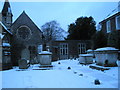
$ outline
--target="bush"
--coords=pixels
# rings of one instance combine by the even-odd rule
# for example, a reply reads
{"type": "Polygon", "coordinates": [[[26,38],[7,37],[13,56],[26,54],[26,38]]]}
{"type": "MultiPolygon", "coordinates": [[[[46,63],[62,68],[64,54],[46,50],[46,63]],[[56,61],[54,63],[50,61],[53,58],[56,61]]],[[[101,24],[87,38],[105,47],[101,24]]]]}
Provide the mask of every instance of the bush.
{"type": "Polygon", "coordinates": [[[101,31],[97,31],[92,37],[92,43],[91,41],[92,45],[92,49],[95,49],[105,47],[107,46],[107,36],[101,31]]]}

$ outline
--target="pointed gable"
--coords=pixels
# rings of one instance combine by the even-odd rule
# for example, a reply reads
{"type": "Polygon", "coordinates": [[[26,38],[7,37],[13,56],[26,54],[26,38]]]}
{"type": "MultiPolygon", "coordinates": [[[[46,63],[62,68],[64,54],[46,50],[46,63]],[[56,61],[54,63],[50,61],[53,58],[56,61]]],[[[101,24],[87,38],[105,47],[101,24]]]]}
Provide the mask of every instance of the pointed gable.
{"type": "Polygon", "coordinates": [[[10,12],[11,14],[11,9],[10,4],[8,0],[5,0],[5,1],[2,11],[2,15],[5,16],[6,16],[7,12],[10,12]]]}
{"type": "MultiPolygon", "coordinates": [[[[30,39],[27,40],[26,38],[26,43],[32,44],[30,43],[35,44],[35,43],[38,44],[42,42],[42,32],[35,24],[25,12],[24,10],[22,13],[15,21],[12,25],[11,27],[11,31],[13,34],[14,38],[19,39],[20,39],[19,36],[22,36],[20,37],[25,36],[26,36],[26,37],[30,35],[30,39]],[[26,27],[29,28],[30,32],[28,33],[31,33],[27,35],[26,30],[25,32],[25,28],[24,31],[22,27],[26,27]],[[20,35],[19,32],[23,33],[20,35]],[[20,32],[20,28],[22,28],[21,30],[20,32]]],[[[25,41],[25,39],[23,40],[22,38],[21,40],[25,41]]]]}
{"type": "Polygon", "coordinates": [[[12,25],[12,27],[16,28],[15,29],[19,27],[19,26],[26,25],[35,30],[37,30],[42,33],[41,31],[36,25],[25,12],[24,10],[22,13],[15,21],[12,25]]]}

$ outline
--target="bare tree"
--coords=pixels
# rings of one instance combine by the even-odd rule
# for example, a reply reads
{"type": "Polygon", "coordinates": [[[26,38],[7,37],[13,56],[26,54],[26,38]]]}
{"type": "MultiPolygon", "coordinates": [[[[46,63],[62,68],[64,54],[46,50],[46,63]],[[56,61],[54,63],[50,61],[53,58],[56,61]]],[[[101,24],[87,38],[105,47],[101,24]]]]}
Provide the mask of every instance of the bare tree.
{"type": "Polygon", "coordinates": [[[53,20],[53,21],[48,22],[44,24],[41,28],[43,32],[43,34],[45,38],[45,42],[47,42],[57,40],[63,40],[64,38],[63,32],[65,32],[60,26],[58,22],[57,24],[57,22],[53,20]]]}

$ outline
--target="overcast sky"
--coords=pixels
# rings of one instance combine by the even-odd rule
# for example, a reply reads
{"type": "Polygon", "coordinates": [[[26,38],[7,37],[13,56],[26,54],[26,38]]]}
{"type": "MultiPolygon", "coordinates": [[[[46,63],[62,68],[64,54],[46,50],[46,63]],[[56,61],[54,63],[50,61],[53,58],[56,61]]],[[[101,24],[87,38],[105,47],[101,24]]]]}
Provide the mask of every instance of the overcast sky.
{"type": "MultiPolygon", "coordinates": [[[[47,22],[54,20],[56,20],[60,25],[63,29],[67,31],[68,30],[68,26],[69,24],[74,22],[78,17],[85,16],[92,16],[97,23],[104,19],[108,14],[112,13],[112,10],[116,9],[116,13],[117,11],[116,7],[117,9],[118,3],[116,2],[11,2],[10,4],[12,9],[13,17],[13,21],[17,20],[16,19],[23,11],[24,10],[39,28],[44,24],[47,22]]],[[[3,2],[0,2],[0,9],[4,8],[3,7],[3,2]]]]}

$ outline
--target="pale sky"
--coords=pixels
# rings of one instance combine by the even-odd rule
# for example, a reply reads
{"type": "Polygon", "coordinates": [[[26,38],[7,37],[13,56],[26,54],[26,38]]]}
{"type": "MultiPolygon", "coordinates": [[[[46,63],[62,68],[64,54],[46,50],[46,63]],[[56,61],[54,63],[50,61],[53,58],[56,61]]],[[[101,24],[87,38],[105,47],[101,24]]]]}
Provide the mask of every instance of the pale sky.
{"type": "MultiPolygon", "coordinates": [[[[44,24],[47,22],[54,20],[56,20],[60,25],[63,29],[67,31],[68,29],[68,25],[71,23],[75,22],[75,21],[78,17],[85,16],[92,16],[97,23],[103,20],[108,14],[112,13],[112,10],[116,9],[114,13],[117,12],[117,8],[118,4],[117,2],[11,2],[10,4],[12,9],[13,17],[13,21],[17,20],[16,19],[23,11],[24,10],[39,28],[44,24]]],[[[0,12],[3,7],[3,2],[0,2],[0,12]]]]}

